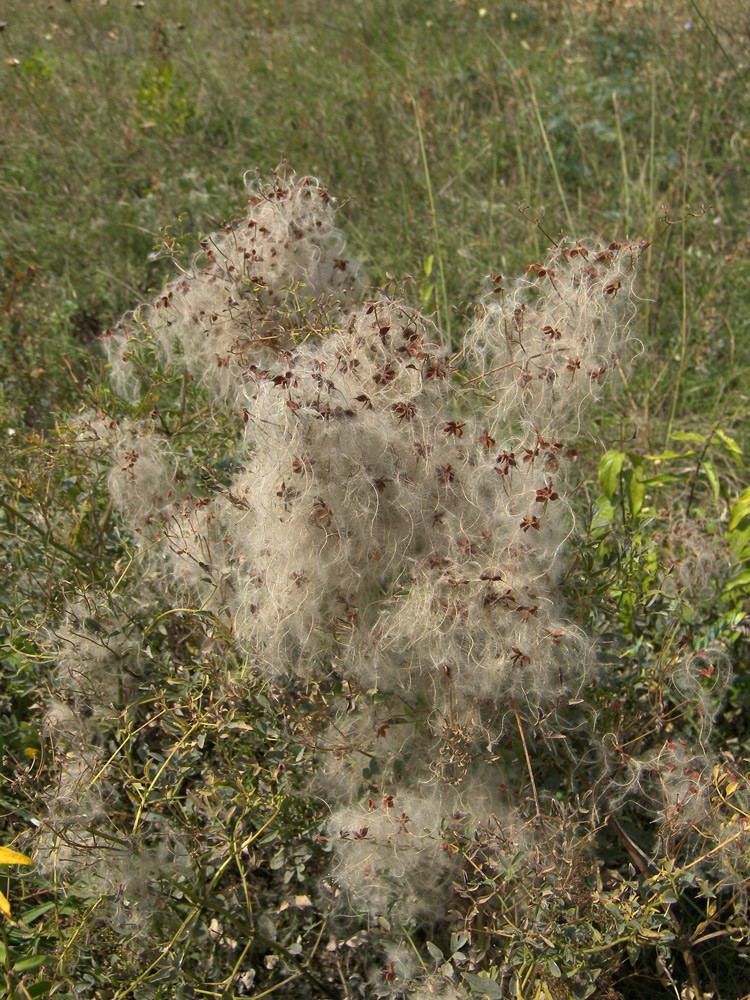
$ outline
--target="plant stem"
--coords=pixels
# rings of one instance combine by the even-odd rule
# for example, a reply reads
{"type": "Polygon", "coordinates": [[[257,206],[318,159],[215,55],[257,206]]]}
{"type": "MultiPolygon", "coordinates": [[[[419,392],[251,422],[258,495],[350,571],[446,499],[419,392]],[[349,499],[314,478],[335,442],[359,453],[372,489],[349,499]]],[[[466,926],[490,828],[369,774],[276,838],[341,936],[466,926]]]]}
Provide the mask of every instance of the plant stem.
{"type": "Polygon", "coordinates": [[[434,245],[434,252],[438,265],[440,281],[440,295],[436,303],[436,307],[440,329],[443,330],[448,346],[451,342],[450,329],[450,317],[444,266],[431,178],[422,128],[419,116],[419,110],[416,101],[412,96],[415,119],[424,174],[430,209],[431,223],[434,245]]]}
{"type": "Polygon", "coordinates": [[[528,86],[538,126],[545,148],[561,203],[564,211],[569,234],[573,234],[575,228],[573,223],[557,166],[556,160],[551,146],[540,110],[531,76],[527,74],[528,86]]]}

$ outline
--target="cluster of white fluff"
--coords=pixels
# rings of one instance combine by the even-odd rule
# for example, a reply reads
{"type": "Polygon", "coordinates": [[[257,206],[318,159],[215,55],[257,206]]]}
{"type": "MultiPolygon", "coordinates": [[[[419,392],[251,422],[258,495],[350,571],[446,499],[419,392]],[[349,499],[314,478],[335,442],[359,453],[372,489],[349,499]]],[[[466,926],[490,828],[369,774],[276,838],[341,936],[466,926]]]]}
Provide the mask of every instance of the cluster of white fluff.
{"type": "Polygon", "coordinates": [[[690,845],[691,867],[696,867],[698,872],[711,875],[714,892],[728,886],[739,892],[740,901],[746,901],[750,856],[745,846],[750,829],[747,810],[747,786],[729,764],[720,762],[718,756],[706,749],[696,749],[684,738],[670,738],[638,759],[626,757],[618,780],[621,801],[637,789],[636,800],[660,826],[656,854],[661,857],[672,857],[680,848],[684,853],[686,844],[690,845]]]}
{"type": "Polygon", "coordinates": [[[315,790],[331,804],[331,815],[325,831],[334,857],[334,878],[360,913],[364,909],[371,917],[406,924],[416,919],[433,921],[435,913],[443,913],[452,895],[451,885],[459,876],[465,861],[459,845],[492,839],[492,853],[497,864],[505,864],[521,850],[533,846],[533,835],[512,803],[508,791],[518,783],[518,765],[505,766],[493,753],[485,719],[479,722],[441,718],[430,705],[407,712],[405,700],[386,700],[376,705],[361,701],[358,707],[332,706],[332,721],[316,742],[322,761],[315,790]]]}
{"type": "Polygon", "coordinates": [[[673,669],[671,680],[675,691],[674,700],[681,699],[678,703],[699,733],[701,741],[704,745],[708,744],[714,722],[723,709],[727,690],[732,678],[731,662],[726,652],[715,645],[711,647],[690,652],[677,661],[673,669]]]}
{"type": "Polygon", "coordinates": [[[676,517],[670,522],[669,531],[662,544],[667,569],[670,573],[665,580],[665,591],[669,594],[669,589],[688,597],[693,607],[705,605],[716,599],[731,569],[731,553],[727,542],[718,529],[712,527],[703,519],[688,516],[676,517]]]}
{"type": "Polygon", "coordinates": [[[309,340],[263,371],[253,367],[248,374],[248,434],[256,448],[231,491],[243,504],[236,548],[245,568],[236,628],[272,672],[305,670],[325,650],[366,688],[426,692],[436,701],[448,686],[457,694],[492,700],[510,691],[517,702],[546,703],[568,687],[574,688],[586,658],[584,637],[557,615],[551,593],[557,575],[559,550],[569,528],[564,513],[564,445],[538,438],[532,449],[518,449],[508,437],[494,443],[475,415],[470,400],[452,384],[450,367],[423,318],[397,303],[378,299],[352,314],[347,324],[316,344],[309,340]]]}
{"type": "Polygon", "coordinates": [[[409,994],[409,1000],[467,1000],[470,994],[459,988],[453,983],[441,977],[431,976],[426,979],[423,984],[409,994]]]}
{"type": "Polygon", "coordinates": [[[670,833],[684,833],[691,829],[698,829],[710,813],[711,777],[711,762],[705,753],[695,752],[684,739],[673,740],[669,739],[639,763],[642,767],[641,780],[641,794],[645,793],[656,817],[670,833]]]}
{"type": "Polygon", "coordinates": [[[106,740],[113,726],[127,714],[147,660],[142,648],[142,639],[121,614],[95,604],[90,598],[72,603],[62,623],[49,634],[49,648],[54,651],[55,663],[51,679],[52,696],[43,722],[52,758],[53,778],[45,793],[45,814],[41,818],[36,860],[39,869],[51,875],[59,886],[72,887],[77,894],[97,900],[98,914],[124,935],[142,931],[159,905],[158,880],[185,872],[185,852],[177,840],[165,837],[162,830],[154,846],[145,844],[142,837],[124,837],[111,816],[117,796],[112,786],[111,747],[106,740]]]}
{"type": "MultiPolygon", "coordinates": [[[[112,331],[106,342],[114,385],[138,404],[129,420],[95,414],[82,421],[78,445],[108,465],[112,500],[141,546],[139,591],[221,612],[252,665],[265,677],[308,679],[332,670],[358,693],[356,709],[332,699],[329,726],[316,735],[322,758],[318,790],[331,805],[326,837],[334,844],[334,877],[360,911],[406,921],[445,910],[463,861],[453,842],[490,823],[500,824],[510,857],[532,836],[515,808],[527,775],[522,761],[505,770],[492,750],[510,719],[538,720],[577,699],[595,667],[591,641],[566,615],[559,599],[563,546],[571,530],[571,445],[585,407],[634,354],[627,330],[634,306],[633,277],[640,247],[564,245],[503,292],[497,285],[482,304],[460,355],[450,359],[432,322],[400,302],[381,295],[356,305],[361,275],[333,221],[333,201],[317,182],[292,177],[252,191],[247,218],[202,243],[207,261],[170,284],[152,305],[112,331]],[[232,471],[212,492],[203,487],[183,430],[204,408],[234,413],[236,422],[218,459],[232,459],[232,471]],[[172,414],[160,414],[154,401],[168,383],[181,389],[172,414]],[[148,357],[170,370],[157,386],[149,382],[148,357]]],[[[56,706],[50,710],[50,732],[66,727],[92,745],[74,720],[82,694],[70,678],[86,676],[91,703],[118,704],[122,667],[94,683],[90,637],[72,654],[59,653],[56,706]]],[[[107,648],[107,656],[126,661],[130,650],[107,648]]],[[[98,803],[93,800],[85,821],[91,827],[98,803]]]]}
{"type": "Polygon", "coordinates": [[[64,743],[79,747],[90,743],[95,736],[100,715],[107,716],[126,707],[139,676],[143,655],[136,640],[128,635],[128,625],[121,616],[95,606],[89,601],[80,600],[70,605],[62,623],[49,633],[49,643],[55,647],[55,666],[52,676],[52,683],[56,696],[45,719],[45,725],[53,737],[59,733],[64,743]]]}
{"type": "Polygon", "coordinates": [[[156,431],[152,421],[140,424],[128,419],[119,421],[96,414],[87,414],[77,423],[76,446],[80,451],[108,467],[107,483],[113,503],[137,541],[144,580],[153,582],[163,594],[162,581],[167,578],[171,591],[211,604],[214,610],[224,606],[234,589],[228,534],[235,519],[229,509],[230,524],[225,523],[224,511],[210,501],[190,465],[184,473],[181,467],[182,456],[170,440],[156,431]]]}
{"type": "MultiPolygon", "coordinates": [[[[548,380],[530,382],[505,399],[504,422],[492,419],[471,386],[462,385],[427,320],[398,302],[382,298],[359,307],[326,336],[304,339],[260,363],[245,357],[241,385],[246,427],[243,467],[229,488],[213,499],[190,492],[190,480],[178,482],[178,454],[152,420],[140,427],[93,419],[88,428],[96,441],[108,434],[111,445],[110,491],[147,548],[164,539],[150,562],[194,590],[203,604],[208,580],[215,606],[229,607],[238,637],[271,675],[309,673],[326,654],[364,686],[429,698],[444,711],[455,699],[538,708],[577,694],[592,665],[588,639],[559,613],[555,597],[562,545],[571,527],[566,494],[569,443],[535,428],[532,436],[516,432],[530,410],[552,406],[548,380]]],[[[623,250],[606,252],[598,284],[580,257],[564,258],[554,283],[547,273],[535,283],[572,298],[571,310],[591,302],[594,344],[611,275],[623,272],[623,250]]],[[[529,336],[550,317],[540,294],[536,312],[526,311],[529,336]]],[[[476,344],[495,307],[487,306],[469,340],[476,344]]],[[[571,389],[577,414],[593,390],[571,389]]],[[[298,196],[271,203],[275,211],[297,205],[298,196]]],[[[549,359],[556,359],[559,347],[553,338],[546,345],[549,359]]],[[[525,363],[514,366],[517,383],[525,378],[525,363]]],[[[561,388],[559,404],[567,413],[568,395],[561,388]]],[[[484,389],[494,385],[492,375],[484,375],[484,389]]]]}
{"type": "Polygon", "coordinates": [[[715,646],[686,652],[671,664],[669,697],[685,721],[685,730],[697,733],[697,742],[675,734],[631,756],[610,733],[604,740],[604,749],[608,756],[607,798],[609,808],[614,811],[631,801],[658,825],[659,834],[654,853],[656,857],[672,858],[679,853],[692,859],[689,866],[711,876],[714,892],[726,886],[736,891],[740,902],[745,902],[750,855],[745,846],[748,820],[748,789],[742,778],[735,774],[732,766],[710,747],[710,738],[714,722],[723,709],[732,674],[729,658],[723,647],[715,646]]]}
{"type": "Polygon", "coordinates": [[[500,871],[521,851],[530,847],[534,837],[499,790],[499,775],[490,768],[468,770],[459,784],[446,785],[412,759],[411,773],[398,782],[382,785],[380,792],[365,795],[357,802],[335,808],[326,829],[332,843],[335,861],[333,876],[358,911],[363,907],[369,916],[408,925],[418,918],[431,925],[452,900],[452,883],[459,877],[466,860],[460,846],[485,838],[492,826],[493,862],[500,871]]]}
{"type": "Polygon", "coordinates": [[[335,314],[343,302],[362,288],[358,265],[347,255],[343,236],[334,223],[335,203],[326,189],[311,178],[275,178],[271,185],[256,185],[251,191],[246,217],[201,241],[203,254],[190,271],[171,282],[151,304],[110,330],[105,342],[115,387],[129,396],[137,392],[141,375],[128,345],[141,330],[154,340],[165,362],[183,367],[190,377],[205,387],[211,398],[233,407],[241,397],[240,371],[258,357],[269,357],[318,323],[330,308],[335,314]]]}
{"type": "Polygon", "coordinates": [[[477,311],[477,319],[466,340],[466,360],[482,373],[481,383],[488,393],[492,417],[504,424],[515,418],[527,435],[574,437],[580,431],[583,412],[590,401],[599,397],[604,383],[627,370],[638,347],[628,329],[636,313],[634,283],[637,261],[645,244],[615,243],[586,247],[578,243],[554,246],[545,261],[527,266],[525,277],[504,288],[499,277],[493,275],[493,291],[477,311]]]}
{"type": "Polygon", "coordinates": [[[334,326],[347,304],[361,292],[362,280],[358,263],[347,254],[343,236],[334,224],[335,201],[315,179],[275,176],[271,185],[253,185],[245,218],[202,241],[203,255],[151,303],[108,331],[103,340],[113,388],[137,406],[134,419],[120,419],[117,414],[91,413],[81,418],[77,444],[83,453],[109,467],[108,484],[114,503],[140,541],[143,563],[154,574],[171,577],[184,591],[211,601],[215,609],[231,602],[242,552],[233,544],[238,518],[231,505],[209,504],[210,499],[200,477],[185,426],[193,433],[205,424],[204,403],[224,427],[223,449],[228,449],[226,413],[232,412],[241,425],[247,398],[243,378],[254,365],[275,363],[279,350],[291,347],[298,339],[334,326]],[[200,582],[210,579],[209,593],[200,582]]]}

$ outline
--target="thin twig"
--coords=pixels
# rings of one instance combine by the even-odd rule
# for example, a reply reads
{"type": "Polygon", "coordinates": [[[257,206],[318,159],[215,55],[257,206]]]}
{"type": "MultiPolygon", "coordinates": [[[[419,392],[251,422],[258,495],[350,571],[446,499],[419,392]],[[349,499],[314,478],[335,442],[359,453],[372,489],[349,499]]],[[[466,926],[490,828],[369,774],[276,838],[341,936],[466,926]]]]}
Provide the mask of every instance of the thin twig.
{"type": "Polygon", "coordinates": [[[46,543],[53,548],[64,552],[72,558],[84,563],[90,564],[98,561],[96,557],[86,552],[75,549],[55,539],[49,529],[42,528],[20,512],[3,498],[0,496],[0,505],[10,514],[17,518],[25,525],[40,535],[44,537],[46,543]]]}
{"type": "Polygon", "coordinates": [[[552,850],[546,829],[543,816],[541,810],[530,758],[523,728],[518,711],[514,709],[515,716],[523,748],[528,772],[534,800],[536,808],[536,817],[538,820],[549,849],[552,850]]]}

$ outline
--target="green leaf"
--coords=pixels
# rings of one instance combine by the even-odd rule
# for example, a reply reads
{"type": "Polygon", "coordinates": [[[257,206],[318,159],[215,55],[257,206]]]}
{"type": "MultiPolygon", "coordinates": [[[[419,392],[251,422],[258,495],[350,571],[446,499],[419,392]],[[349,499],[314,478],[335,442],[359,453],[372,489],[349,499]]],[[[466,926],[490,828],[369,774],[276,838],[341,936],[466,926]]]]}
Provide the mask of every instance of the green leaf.
{"type": "Polygon", "coordinates": [[[549,970],[553,977],[557,978],[561,978],[562,974],[560,969],[557,963],[553,958],[549,958],[547,962],[549,970]]]}
{"type": "Polygon", "coordinates": [[[465,973],[463,977],[464,981],[468,983],[472,993],[476,996],[482,996],[487,997],[491,1000],[502,1000],[503,992],[500,986],[497,982],[486,977],[470,973],[465,973]]]}
{"type": "Polygon", "coordinates": [[[286,863],[286,853],[283,847],[274,856],[269,863],[270,870],[276,871],[282,868],[286,863]]]}
{"type": "Polygon", "coordinates": [[[732,505],[728,527],[729,532],[735,530],[739,524],[745,517],[750,516],[750,486],[743,492],[735,503],[732,505]]]}
{"type": "Polygon", "coordinates": [[[595,506],[596,512],[592,524],[593,527],[604,524],[608,524],[612,522],[614,518],[614,506],[606,496],[602,495],[595,501],[595,506]]]}
{"type": "Polygon", "coordinates": [[[51,989],[54,985],[52,981],[44,980],[38,982],[31,986],[26,987],[28,995],[33,998],[40,997],[49,997],[51,989]]]}
{"type": "Polygon", "coordinates": [[[22,922],[28,925],[51,909],[55,907],[55,902],[48,902],[32,908],[22,914],[19,918],[22,922]]]}
{"type": "Polygon", "coordinates": [[[724,445],[727,451],[729,451],[738,466],[744,469],[743,455],[742,450],[735,439],[726,434],[723,430],[717,428],[715,432],[715,437],[719,439],[724,445]]]}
{"type": "Polygon", "coordinates": [[[604,905],[614,919],[618,932],[623,928],[624,922],[622,914],[618,907],[609,901],[605,901],[604,905]]]}
{"type": "Polygon", "coordinates": [[[720,494],[720,487],[718,475],[713,462],[708,459],[704,459],[702,463],[702,467],[705,472],[712,490],[715,504],[718,502],[720,494]]]}
{"type": "Polygon", "coordinates": [[[13,968],[13,972],[25,972],[32,971],[39,968],[44,964],[51,959],[51,955],[37,955],[22,959],[14,963],[13,968]]]}
{"type": "Polygon", "coordinates": [[[679,474],[673,473],[664,473],[659,475],[653,476],[643,480],[644,485],[648,487],[653,487],[671,484],[672,483],[684,481],[690,477],[688,473],[679,474]]]}
{"type": "Polygon", "coordinates": [[[464,947],[468,940],[468,934],[461,932],[459,933],[452,933],[450,941],[450,951],[454,954],[464,947]]]}
{"type": "Polygon", "coordinates": [[[728,582],[723,589],[724,593],[726,593],[738,588],[750,585],[750,570],[745,570],[740,573],[733,579],[728,582]]]}
{"type": "Polygon", "coordinates": [[[432,958],[440,962],[444,962],[444,957],[442,951],[431,941],[426,941],[426,947],[432,958]]]}
{"type": "Polygon", "coordinates": [[[673,440],[681,440],[690,441],[702,444],[706,443],[706,436],[693,432],[674,432],[670,435],[673,440]]]}
{"type": "Polygon", "coordinates": [[[684,458],[684,455],[670,450],[667,450],[659,454],[653,455],[646,455],[645,457],[649,460],[654,462],[673,459],[684,458]]]}
{"type": "Polygon", "coordinates": [[[420,293],[420,302],[427,304],[432,300],[435,288],[433,283],[428,282],[424,284],[420,293]]]}
{"type": "Polygon", "coordinates": [[[607,498],[611,500],[617,488],[618,478],[623,466],[626,457],[625,453],[617,450],[610,450],[605,453],[600,460],[599,469],[599,481],[603,491],[607,498]]]}
{"type": "Polygon", "coordinates": [[[628,500],[632,516],[636,517],[640,514],[645,496],[646,491],[644,482],[641,479],[637,470],[633,470],[628,477],[627,488],[628,500]]]}

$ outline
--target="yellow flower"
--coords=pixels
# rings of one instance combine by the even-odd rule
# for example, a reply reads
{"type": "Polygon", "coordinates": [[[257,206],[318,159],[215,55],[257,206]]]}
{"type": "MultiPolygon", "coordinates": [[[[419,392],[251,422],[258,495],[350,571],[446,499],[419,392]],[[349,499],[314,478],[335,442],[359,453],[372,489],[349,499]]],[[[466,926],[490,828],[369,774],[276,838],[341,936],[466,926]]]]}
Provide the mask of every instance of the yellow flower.
{"type": "MultiPolygon", "coordinates": [[[[0,864],[32,864],[31,859],[25,855],[15,851],[9,848],[0,846],[0,864]]],[[[5,895],[0,890],[0,910],[5,916],[10,917],[10,905],[5,895]]]]}

